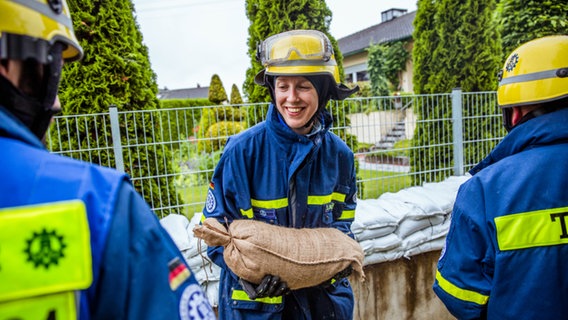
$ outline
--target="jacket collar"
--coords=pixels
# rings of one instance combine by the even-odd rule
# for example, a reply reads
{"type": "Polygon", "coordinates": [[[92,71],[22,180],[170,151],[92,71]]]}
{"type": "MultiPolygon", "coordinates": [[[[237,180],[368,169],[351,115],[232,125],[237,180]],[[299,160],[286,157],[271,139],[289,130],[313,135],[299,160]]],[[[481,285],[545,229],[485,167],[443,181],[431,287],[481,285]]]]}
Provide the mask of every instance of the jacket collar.
{"type": "Polygon", "coordinates": [[[309,134],[310,137],[303,135],[298,134],[291,129],[280,116],[275,105],[271,103],[268,111],[266,121],[269,127],[277,133],[280,137],[294,141],[307,142],[317,136],[325,134],[331,127],[332,123],[332,118],[329,112],[325,109],[320,112],[321,117],[320,121],[321,129],[316,133],[309,134]]]}
{"type": "Polygon", "coordinates": [[[498,145],[491,151],[489,155],[473,168],[469,172],[473,175],[485,168],[507,157],[535,147],[559,143],[564,143],[568,142],[568,128],[565,123],[568,123],[568,107],[560,110],[534,118],[516,127],[508,133],[498,145]]]}
{"type": "Polygon", "coordinates": [[[45,149],[43,144],[22,122],[13,115],[4,107],[0,105],[0,136],[18,140],[22,142],[40,149],[45,149]]]}

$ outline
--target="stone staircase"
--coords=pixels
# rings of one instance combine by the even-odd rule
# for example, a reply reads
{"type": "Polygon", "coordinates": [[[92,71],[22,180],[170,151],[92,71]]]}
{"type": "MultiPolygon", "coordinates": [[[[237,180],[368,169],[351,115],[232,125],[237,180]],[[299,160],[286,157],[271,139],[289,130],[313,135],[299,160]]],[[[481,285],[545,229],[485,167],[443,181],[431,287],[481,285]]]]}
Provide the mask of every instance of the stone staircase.
{"type": "Polygon", "coordinates": [[[400,121],[396,122],[386,135],[377,143],[370,149],[375,150],[387,150],[392,149],[397,141],[402,140],[406,138],[406,133],[405,120],[404,118],[400,121]]]}

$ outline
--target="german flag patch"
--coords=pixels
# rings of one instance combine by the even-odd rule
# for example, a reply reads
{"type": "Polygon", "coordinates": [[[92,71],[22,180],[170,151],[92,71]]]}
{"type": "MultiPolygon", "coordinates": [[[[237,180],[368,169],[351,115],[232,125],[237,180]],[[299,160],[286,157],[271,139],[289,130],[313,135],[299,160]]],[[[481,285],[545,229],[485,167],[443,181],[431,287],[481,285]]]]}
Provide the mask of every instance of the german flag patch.
{"type": "Polygon", "coordinates": [[[169,284],[172,291],[174,291],[186,280],[190,277],[191,273],[185,264],[181,261],[179,257],[175,257],[175,258],[171,260],[168,264],[169,274],[169,284]]]}

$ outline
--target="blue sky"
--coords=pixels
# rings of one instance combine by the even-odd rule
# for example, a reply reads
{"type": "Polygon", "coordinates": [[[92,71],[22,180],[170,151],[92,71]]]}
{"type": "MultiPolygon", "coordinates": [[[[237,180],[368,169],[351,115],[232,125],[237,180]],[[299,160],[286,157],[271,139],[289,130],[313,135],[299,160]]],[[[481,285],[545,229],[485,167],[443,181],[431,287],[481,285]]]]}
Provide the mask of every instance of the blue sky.
{"type": "MultiPolygon", "coordinates": [[[[133,0],[137,14],[137,20],[143,34],[144,42],[149,48],[150,60],[160,88],[178,89],[209,85],[212,74],[218,74],[228,94],[233,84],[237,85],[241,93],[246,71],[250,63],[250,59],[247,55],[247,33],[249,22],[245,15],[244,0],[133,0]]],[[[380,12],[393,8],[406,9],[410,12],[416,10],[416,0],[325,0],[333,14],[330,31],[336,39],[340,38],[380,22],[380,12]]]]}

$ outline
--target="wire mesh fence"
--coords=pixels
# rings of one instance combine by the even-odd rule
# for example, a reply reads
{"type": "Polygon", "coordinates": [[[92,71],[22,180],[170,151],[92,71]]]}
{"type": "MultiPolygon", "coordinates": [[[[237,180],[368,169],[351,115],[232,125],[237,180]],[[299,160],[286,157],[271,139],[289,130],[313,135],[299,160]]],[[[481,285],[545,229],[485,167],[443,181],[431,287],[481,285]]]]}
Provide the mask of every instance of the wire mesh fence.
{"type": "MultiPolygon", "coordinates": [[[[268,104],[249,104],[132,111],[120,111],[114,106],[106,113],[55,117],[45,144],[51,152],[117,169],[128,174],[136,187],[160,218],[175,211],[190,216],[202,210],[209,182],[228,137],[253,125],[265,117],[268,104]]],[[[355,98],[331,102],[329,108],[335,116],[332,132],[343,138],[355,154],[358,171],[358,196],[363,199],[376,198],[386,192],[394,192],[407,187],[441,180],[452,175],[462,175],[489,153],[505,134],[501,124],[501,116],[497,109],[495,92],[463,93],[458,89],[449,94],[425,95],[408,95],[389,97],[355,98]]]]}

